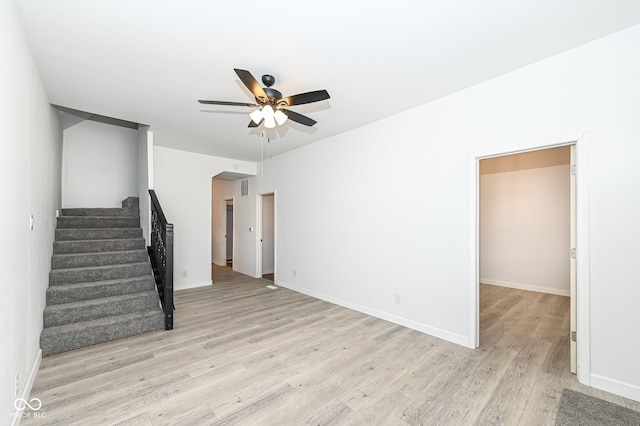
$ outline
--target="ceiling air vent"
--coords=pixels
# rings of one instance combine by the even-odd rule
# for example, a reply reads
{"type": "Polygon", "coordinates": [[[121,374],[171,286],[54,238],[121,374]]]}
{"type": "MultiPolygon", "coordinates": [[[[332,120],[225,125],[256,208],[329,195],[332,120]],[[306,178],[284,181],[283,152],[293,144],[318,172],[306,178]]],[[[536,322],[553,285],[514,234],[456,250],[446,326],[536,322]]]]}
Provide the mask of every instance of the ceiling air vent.
{"type": "Polygon", "coordinates": [[[242,180],[241,183],[241,196],[248,196],[249,191],[248,190],[248,180],[242,180]]]}

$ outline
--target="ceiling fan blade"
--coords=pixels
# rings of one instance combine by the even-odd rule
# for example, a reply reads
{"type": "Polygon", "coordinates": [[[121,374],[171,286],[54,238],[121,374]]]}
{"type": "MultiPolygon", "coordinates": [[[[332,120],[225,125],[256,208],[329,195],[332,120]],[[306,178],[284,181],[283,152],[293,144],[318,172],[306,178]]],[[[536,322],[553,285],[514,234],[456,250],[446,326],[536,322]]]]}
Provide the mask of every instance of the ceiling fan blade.
{"type": "Polygon", "coordinates": [[[244,84],[251,92],[260,102],[268,102],[268,97],[260,85],[249,71],[240,69],[233,69],[244,84]]]}
{"type": "Polygon", "coordinates": [[[252,120],[251,119],[248,125],[248,128],[254,128],[259,126],[265,120],[263,119],[260,121],[261,122],[257,124],[252,120]]]}
{"type": "Polygon", "coordinates": [[[298,123],[302,124],[306,126],[312,126],[317,123],[316,121],[308,117],[293,111],[284,109],[279,109],[287,115],[289,119],[298,123]]]}
{"type": "Polygon", "coordinates": [[[252,107],[256,107],[259,105],[252,103],[231,102],[227,101],[220,101],[202,100],[198,100],[199,103],[204,104],[218,105],[231,106],[243,106],[252,107]]]}
{"type": "Polygon", "coordinates": [[[318,90],[316,91],[308,92],[299,94],[284,98],[279,102],[285,101],[289,107],[290,106],[305,104],[316,102],[331,98],[326,90],[318,90]]]}

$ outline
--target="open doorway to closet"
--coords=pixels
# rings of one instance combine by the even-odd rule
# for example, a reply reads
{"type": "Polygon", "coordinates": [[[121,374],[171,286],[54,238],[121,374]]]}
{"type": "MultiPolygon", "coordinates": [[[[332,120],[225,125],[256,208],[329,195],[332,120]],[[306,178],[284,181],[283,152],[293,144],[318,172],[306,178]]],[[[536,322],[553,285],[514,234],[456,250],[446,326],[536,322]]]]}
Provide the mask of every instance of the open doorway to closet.
{"type": "Polygon", "coordinates": [[[575,370],[575,346],[570,340],[572,320],[572,284],[575,298],[575,260],[571,260],[571,247],[575,247],[575,179],[572,173],[572,145],[551,148],[481,159],[479,163],[479,295],[480,345],[497,346],[516,353],[527,351],[530,356],[539,356],[544,369],[559,376],[575,370]]]}
{"type": "Polygon", "coordinates": [[[272,193],[258,195],[257,204],[259,231],[259,244],[257,252],[258,256],[257,263],[260,272],[259,275],[268,280],[275,281],[275,194],[272,193]]]}

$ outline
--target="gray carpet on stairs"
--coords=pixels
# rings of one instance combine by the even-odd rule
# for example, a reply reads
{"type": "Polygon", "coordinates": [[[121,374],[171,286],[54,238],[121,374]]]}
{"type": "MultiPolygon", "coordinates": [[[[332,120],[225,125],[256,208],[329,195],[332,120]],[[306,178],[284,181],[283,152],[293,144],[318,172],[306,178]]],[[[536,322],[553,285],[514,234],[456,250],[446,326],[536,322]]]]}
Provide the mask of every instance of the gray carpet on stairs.
{"type": "Polygon", "coordinates": [[[575,391],[565,388],[562,393],[556,418],[556,426],[629,426],[631,425],[640,426],[640,412],[635,411],[619,405],[575,391]]]}
{"type": "Polygon", "coordinates": [[[164,328],[164,320],[141,230],[137,197],[131,197],[123,201],[123,207],[118,209],[82,208],[64,209],[58,220],[47,297],[47,305],[44,312],[44,327],[41,337],[41,346],[44,356],[164,328]]]}

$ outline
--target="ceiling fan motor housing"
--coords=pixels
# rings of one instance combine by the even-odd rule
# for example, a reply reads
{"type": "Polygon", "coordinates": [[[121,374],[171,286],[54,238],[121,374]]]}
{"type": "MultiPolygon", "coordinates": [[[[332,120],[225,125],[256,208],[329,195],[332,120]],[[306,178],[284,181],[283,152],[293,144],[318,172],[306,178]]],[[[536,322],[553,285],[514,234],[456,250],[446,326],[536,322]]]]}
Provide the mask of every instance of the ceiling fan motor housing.
{"type": "Polygon", "coordinates": [[[262,88],[270,101],[277,101],[281,99],[282,99],[282,93],[277,90],[273,89],[269,87],[262,88]]]}
{"type": "Polygon", "coordinates": [[[267,86],[262,88],[269,99],[269,103],[276,104],[278,100],[282,99],[282,94],[278,90],[270,88],[275,82],[275,77],[271,75],[266,74],[262,76],[262,81],[265,86],[267,86]]]}

